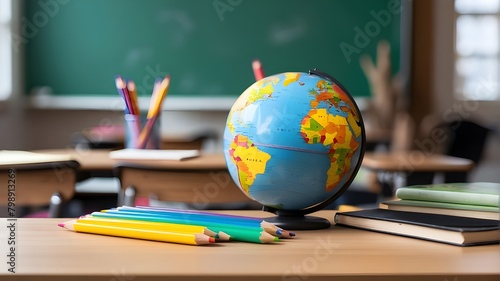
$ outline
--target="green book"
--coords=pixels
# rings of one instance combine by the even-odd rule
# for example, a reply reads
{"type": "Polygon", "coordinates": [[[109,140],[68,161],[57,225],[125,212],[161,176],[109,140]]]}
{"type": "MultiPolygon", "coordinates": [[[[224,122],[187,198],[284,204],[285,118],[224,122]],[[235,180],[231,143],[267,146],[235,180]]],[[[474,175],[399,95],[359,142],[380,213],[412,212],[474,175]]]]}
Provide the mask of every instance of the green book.
{"type": "Polygon", "coordinates": [[[398,188],[396,192],[396,197],[403,200],[412,200],[438,202],[460,204],[499,207],[500,205],[500,183],[478,182],[474,182],[472,183],[448,183],[440,184],[416,185],[398,188]]]}
{"type": "Polygon", "coordinates": [[[467,217],[487,219],[500,220],[500,208],[498,207],[475,205],[471,205],[448,203],[427,201],[407,200],[392,200],[390,201],[386,201],[379,204],[379,208],[397,211],[403,211],[424,213],[441,214],[447,215],[467,217]]]}

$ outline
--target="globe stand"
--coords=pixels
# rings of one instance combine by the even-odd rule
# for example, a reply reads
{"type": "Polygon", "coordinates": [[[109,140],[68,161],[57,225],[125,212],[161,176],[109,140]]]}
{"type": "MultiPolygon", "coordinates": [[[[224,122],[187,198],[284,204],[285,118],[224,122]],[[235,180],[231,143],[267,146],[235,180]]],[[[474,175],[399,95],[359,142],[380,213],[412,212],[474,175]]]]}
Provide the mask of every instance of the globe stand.
{"type": "MultiPolygon", "coordinates": [[[[281,228],[288,230],[313,230],[329,228],[331,224],[328,220],[320,217],[313,216],[309,216],[298,214],[279,214],[279,211],[276,216],[264,219],[265,221],[273,224],[281,228]]],[[[274,209],[272,210],[268,210],[266,206],[262,210],[266,211],[270,211],[274,213],[274,209]]]]}

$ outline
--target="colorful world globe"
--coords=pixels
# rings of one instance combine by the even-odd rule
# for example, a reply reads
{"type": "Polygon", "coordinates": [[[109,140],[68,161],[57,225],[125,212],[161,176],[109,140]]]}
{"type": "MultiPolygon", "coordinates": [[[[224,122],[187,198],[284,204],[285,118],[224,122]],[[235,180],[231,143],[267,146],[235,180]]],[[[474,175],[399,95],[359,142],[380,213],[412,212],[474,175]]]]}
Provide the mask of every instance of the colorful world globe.
{"type": "Polygon", "coordinates": [[[364,129],[361,115],[355,102],[345,88],[332,78],[310,70],[310,73],[292,72],[278,74],[261,79],[246,89],[236,101],[229,112],[224,133],[223,150],[230,175],[239,188],[250,198],[265,206],[280,210],[297,210],[306,209],[338,197],[348,188],[358,170],[363,156],[364,138],[364,129]]]}

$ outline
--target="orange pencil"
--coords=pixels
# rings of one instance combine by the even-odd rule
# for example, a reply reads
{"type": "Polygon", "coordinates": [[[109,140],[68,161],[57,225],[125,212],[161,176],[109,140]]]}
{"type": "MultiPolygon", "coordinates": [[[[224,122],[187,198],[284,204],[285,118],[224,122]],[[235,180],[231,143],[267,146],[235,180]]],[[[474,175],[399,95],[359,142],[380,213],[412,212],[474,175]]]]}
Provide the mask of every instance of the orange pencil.
{"type": "Polygon", "coordinates": [[[138,148],[145,148],[153,127],[159,114],[161,111],[162,104],[168,92],[170,84],[170,76],[166,76],[159,85],[156,89],[152,96],[152,100],[150,104],[150,107],[148,111],[147,120],[145,125],[140,134],[138,144],[138,148]]]}
{"type": "Polygon", "coordinates": [[[252,67],[254,72],[255,80],[258,81],[264,78],[264,73],[262,65],[260,61],[256,59],[252,63],[252,67]]]}
{"type": "Polygon", "coordinates": [[[135,82],[130,80],[130,81],[127,82],[127,87],[130,98],[131,106],[135,115],[140,115],[140,111],[138,101],[136,87],[135,82]]]}

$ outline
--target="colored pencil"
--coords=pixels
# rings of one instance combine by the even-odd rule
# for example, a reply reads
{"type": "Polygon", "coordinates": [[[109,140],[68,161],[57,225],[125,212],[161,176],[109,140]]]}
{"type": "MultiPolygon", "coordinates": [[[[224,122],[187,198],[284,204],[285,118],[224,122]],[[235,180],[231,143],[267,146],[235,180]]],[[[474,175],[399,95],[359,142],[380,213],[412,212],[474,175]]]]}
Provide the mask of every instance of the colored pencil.
{"type": "Polygon", "coordinates": [[[131,104],[131,108],[132,108],[135,115],[140,115],[140,110],[138,102],[136,87],[134,81],[130,80],[128,81],[127,82],[127,88],[129,95],[131,104]]]}
{"type": "Polygon", "coordinates": [[[286,238],[291,238],[297,235],[296,234],[287,230],[282,229],[271,223],[264,221],[266,220],[261,218],[255,217],[243,216],[228,214],[216,213],[198,210],[175,209],[171,208],[161,207],[139,206],[134,207],[124,206],[121,208],[134,208],[151,210],[168,211],[172,211],[182,213],[187,213],[206,214],[212,216],[217,216],[223,218],[231,218],[242,219],[253,220],[263,222],[262,225],[269,229],[271,231],[270,234],[275,234],[282,235],[286,238]]]}
{"type": "Polygon", "coordinates": [[[149,105],[148,110],[151,108],[153,108],[156,100],[156,96],[161,83],[162,83],[163,79],[157,78],[154,83],[152,94],[151,96],[149,105]]]}
{"type": "Polygon", "coordinates": [[[269,243],[279,241],[279,238],[274,236],[259,228],[252,229],[236,228],[231,228],[227,227],[223,229],[228,232],[223,232],[230,236],[230,240],[247,242],[260,243],[269,243]]]}
{"type": "Polygon", "coordinates": [[[132,208],[150,210],[164,211],[168,212],[191,213],[205,215],[216,217],[219,217],[224,220],[229,220],[233,219],[240,220],[250,220],[259,222],[261,227],[269,233],[273,235],[277,236],[281,238],[292,238],[296,236],[296,234],[287,230],[282,229],[271,223],[265,221],[264,219],[255,217],[241,216],[236,215],[224,214],[203,211],[195,210],[182,210],[169,208],[157,207],[140,206],[134,207],[123,206],[118,208],[128,208],[128,209],[132,208]]]}
{"type": "Polygon", "coordinates": [[[75,232],[79,232],[112,236],[149,240],[174,243],[194,245],[202,245],[216,242],[214,238],[201,233],[186,233],[170,232],[135,228],[111,226],[105,225],[97,225],[78,222],[75,219],[67,222],[59,224],[59,226],[75,232]]]}
{"type": "Polygon", "coordinates": [[[125,110],[126,114],[131,114],[135,115],[131,102],[129,93],[125,82],[121,76],[116,76],[115,80],[115,84],[118,91],[120,95],[123,99],[125,103],[125,110]]]}
{"type": "MultiPolygon", "coordinates": [[[[261,228],[245,227],[240,227],[236,226],[232,227],[224,225],[218,227],[222,227],[227,233],[223,231],[219,231],[219,236],[221,239],[259,243],[268,243],[280,240],[278,238],[266,232],[261,228]]],[[[182,230],[183,226],[187,228],[197,230],[198,232],[202,229],[208,229],[203,226],[183,224],[176,224],[161,222],[152,222],[136,220],[114,219],[108,219],[96,217],[87,217],[82,222],[86,223],[87,221],[91,223],[106,224],[120,226],[131,224],[137,225],[137,227],[149,229],[164,230],[173,231],[177,232],[177,228],[182,230]],[[162,225],[173,225],[175,228],[165,227],[162,225]],[[109,224],[109,221],[117,223],[109,224]]],[[[211,233],[203,233],[212,237],[216,232],[211,231],[211,233]]],[[[218,228],[214,223],[214,227],[218,228]]]]}
{"type": "Polygon", "coordinates": [[[120,227],[128,227],[144,229],[153,230],[184,233],[202,233],[208,236],[216,238],[224,238],[228,235],[223,233],[219,234],[207,228],[202,226],[198,226],[182,224],[174,224],[162,222],[151,222],[136,220],[127,220],[100,218],[89,216],[84,217],[80,218],[76,221],[82,223],[100,225],[106,225],[120,227]]]}
{"type": "Polygon", "coordinates": [[[116,88],[122,97],[125,103],[125,121],[129,127],[128,126],[130,136],[132,143],[136,146],[141,130],[141,123],[140,116],[135,89],[135,85],[129,89],[128,85],[121,76],[117,76],[115,79],[116,88]],[[133,125],[129,124],[133,122],[133,125]]]}
{"type": "Polygon", "coordinates": [[[145,148],[148,140],[152,131],[152,129],[160,113],[163,102],[168,92],[170,84],[170,76],[166,76],[161,82],[159,86],[155,87],[155,91],[152,96],[149,111],[148,109],[147,119],[146,123],[140,134],[138,144],[139,148],[145,148]]]}
{"type": "Polygon", "coordinates": [[[104,210],[105,212],[116,213],[120,212],[123,213],[127,213],[135,215],[152,216],[156,216],[172,218],[181,220],[192,221],[201,222],[199,223],[208,222],[233,225],[233,226],[252,227],[260,227],[260,222],[252,220],[244,220],[223,218],[201,214],[188,213],[168,212],[152,212],[139,209],[126,209],[121,207],[114,209],[104,210]]]}
{"type": "Polygon", "coordinates": [[[123,206],[116,209],[133,210],[139,211],[143,210],[155,212],[163,212],[186,213],[204,216],[215,217],[219,219],[224,220],[251,221],[258,222],[262,228],[272,235],[276,235],[282,238],[292,238],[296,236],[295,232],[291,232],[278,227],[271,223],[267,222],[263,219],[259,218],[245,216],[241,216],[226,214],[221,214],[217,213],[194,210],[183,210],[177,209],[156,207],[138,206],[137,207],[123,206]]]}
{"type": "Polygon", "coordinates": [[[165,222],[179,224],[197,225],[206,227],[216,232],[222,232],[230,236],[230,239],[244,242],[261,243],[267,243],[275,241],[279,241],[279,239],[266,232],[264,232],[270,236],[262,234],[263,229],[255,226],[249,226],[233,225],[230,223],[220,223],[208,221],[203,221],[192,219],[186,219],[175,217],[159,216],[129,212],[113,210],[106,210],[103,212],[92,212],[92,217],[114,218],[118,219],[139,220],[154,222],[165,222]]]}
{"type": "Polygon", "coordinates": [[[252,66],[256,82],[264,78],[264,73],[262,65],[262,63],[258,60],[257,59],[252,62],[252,66]]]}

